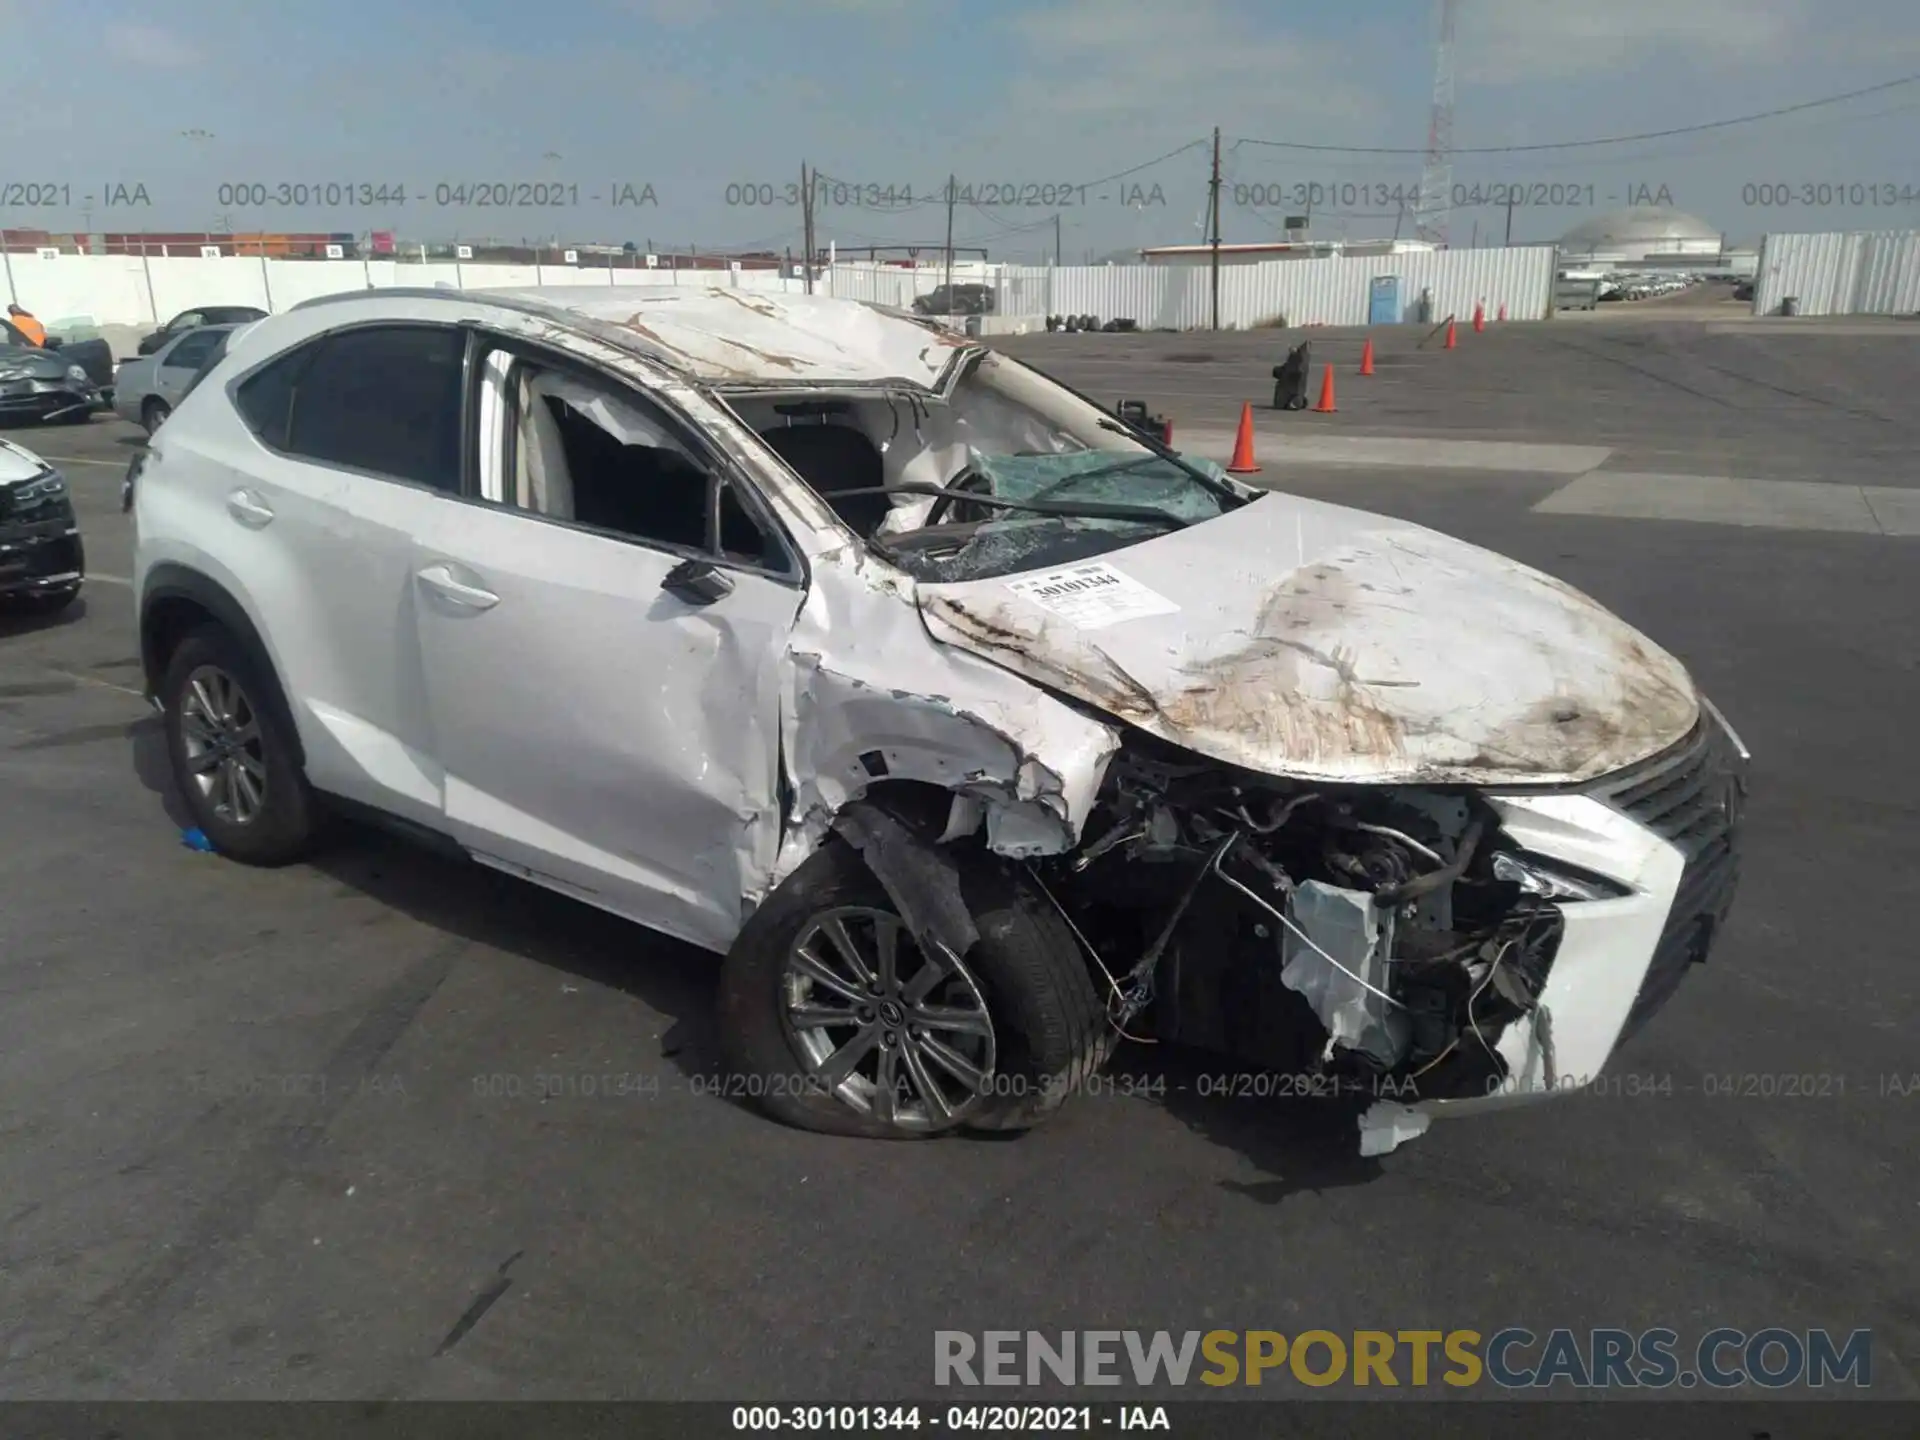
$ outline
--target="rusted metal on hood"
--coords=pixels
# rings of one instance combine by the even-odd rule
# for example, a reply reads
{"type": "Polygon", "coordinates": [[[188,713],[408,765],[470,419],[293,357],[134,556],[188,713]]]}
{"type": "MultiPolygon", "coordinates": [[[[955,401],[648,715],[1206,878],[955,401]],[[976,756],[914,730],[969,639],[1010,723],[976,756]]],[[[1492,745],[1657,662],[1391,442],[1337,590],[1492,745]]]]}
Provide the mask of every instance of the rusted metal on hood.
{"type": "Polygon", "coordinates": [[[1579,591],[1529,568],[1431,531],[1277,494],[1215,521],[1111,553],[1102,560],[1179,608],[1088,630],[994,580],[920,587],[922,607],[934,632],[1158,736],[1210,757],[1262,773],[1328,781],[1531,785],[1579,783],[1651,755],[1687,734],[1698,714],[1698,695],[1679,662],[1579,591]],[[1277,573],[1271,558],[1291,551],[1296,564],[1277,573]]]}

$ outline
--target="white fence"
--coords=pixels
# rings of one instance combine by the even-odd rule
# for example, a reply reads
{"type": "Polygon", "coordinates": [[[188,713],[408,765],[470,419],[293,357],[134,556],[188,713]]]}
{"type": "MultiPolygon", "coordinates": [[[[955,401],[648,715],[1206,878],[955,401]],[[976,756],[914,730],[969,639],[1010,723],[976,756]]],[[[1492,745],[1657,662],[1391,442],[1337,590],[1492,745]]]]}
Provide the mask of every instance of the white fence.
{"type": "Polygon", "coordinates": [[[1920,231],[1768,235],[1762,245],[1754,310],[1763,316],[1780,313],[1784,302],[1791,297],[1801,315],[1904,314],[1920,313],[1920,231]]]}
{"type": "MultiPolygon", "coordinates": [[[[1416,320],[1423,298],[1435,322],[1452,315],[1467,318],[1479,304],[1492,316],[1504,305],[1511,321],[1547,318],[1556,264],[1553,247],[1512,248],[1229,264],[1220,270],[1219,322],[1240,329],[1283,321],[1290,325],[1361,325],[1369,322],[1371,285],[1376,277],[1399,277],[1395,320],[1416,320]]],[[[1100,319],[1131,318],[1143,329],[1200,329],[1212,322],[1211,272],[1206,265],[1002,267],[993,281],[1000,316],[1092,315],[1100,319]]],[[[835,266],[828,286],[833,294],[904,307],[941,284],[941,272],[843,263],[835,266]]]]}
{"type": "MultiPolygon", "coordinates": [[[[447,285],[457,288],[598,284],[613,286],[712,285],[791,293],[804,289],[804,281],[772,271],[659,270],[378,260],[280,260],[262,257],[6,256],[8,295],[51,325],[85,318],[100,326],[153,326],[190,307],[241,304],[278,312],[310,298],[370,288],[447,285]]],[[[1485,306],[1490,317],[1504,305],[1511,320],[1544,319],[1551,301],[1555,253],[1549,246],[1223,265],[1220,272],[1219,323],[1225,327],[1369,324],[1371,282],[1382,275],[1399,277],[1393,319],[1418,320],[1423,298],[1434,321],[1485,306]]],[[[1133,319],[1141,329],[1198,329],[1211,323],[1210,275],[1207,266],[998,267],[992,280],[999,317],[1042,317],[1051,314],[1133,319]]],[[[909,270],[860,262],[839,262],[816,281],[817,292],[904,307],[942,283],[939,267],[909,270]]]]}

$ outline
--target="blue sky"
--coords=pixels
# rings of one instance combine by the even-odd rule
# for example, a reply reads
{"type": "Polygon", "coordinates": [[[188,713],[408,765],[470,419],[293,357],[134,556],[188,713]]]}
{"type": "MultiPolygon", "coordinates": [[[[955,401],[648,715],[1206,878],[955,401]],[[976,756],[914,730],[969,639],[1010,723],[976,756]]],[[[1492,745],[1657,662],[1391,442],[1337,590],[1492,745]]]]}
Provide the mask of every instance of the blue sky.
{"type": "MultiPolygon", "coordinates": [[[[1304,186],[1321,186],[1313,233],[1357,237],[1394,231],[1397,191],[1417,184],[1420,157],[1298,151],[1250,142],[1417,149],[1425,142],[1433,63],[1431,0],[966,0],[579,0],[546,6],[502,0],[332,0],[316,7],[207,0],[57,6],[0,0],[12,90],[6,185],[54,186],[53,203],[0,211],[10,228],[395,230],[421,239],[546,237],[673,246],[798,245],[800,215],[783,194],[805,162],[894,206],[822,205],[819,234],[845,245],[942,241],[945,206],[927,201],[953,172],[976,198],[957,207],[956,241],[1034,260],[1053,248],[1055,213],[1068,258],[1201,239],[1211,127],[1226,134],[1226,239],[1270,239],[1304,186]],[[404,187],[405,204],[256,205],[253,185],[404,187]],[[499,180],[566,186],[565,205],[480,209],[471,188],[499,180]],[[150,206],[108,207],[113,185],[144,185],[150,206]],[[983,205],[993,185],[1017,189],[1016,204],[983,205]],[[619,184],[652,204],[609,206],[619,184]]],[[[1462,0],[1457,53],[1456,146],[1528,145],[1666,129],[1769,109],[1920,73],[1920,0],[1462,0]]],[[[1454,243],[1505,237],[1506,208],[1484,203],[1493,184],[1525,184],[1512,237],[1543,241],[1638,194],[1660,194],[1743,241],[1769,230],[1920,227],[1920,134],[1920,84],[1737,129],[1631,145],[1455,159],[1454,243]]]]}

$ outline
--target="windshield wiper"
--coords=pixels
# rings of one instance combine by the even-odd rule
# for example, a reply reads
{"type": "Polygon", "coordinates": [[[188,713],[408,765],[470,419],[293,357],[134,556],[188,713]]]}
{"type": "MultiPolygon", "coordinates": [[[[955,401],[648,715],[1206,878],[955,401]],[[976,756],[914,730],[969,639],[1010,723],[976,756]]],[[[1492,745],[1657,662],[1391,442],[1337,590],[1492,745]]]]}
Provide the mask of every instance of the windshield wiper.
{"type": "Polygon", "coordinates": [[[1178,529],[1187,527],[1191,522],[1157,507],[1099,502],[1055,502],[1005,499],[952,486],[913,483],[901,485],[838,490],[825,497],[830,501],[857,495],[906,495],[960,499],[996,508],[1025,511],[1068,518],[1127,520],[1163,525],[1178,529]]]}
{"type": "Polygon", "coordinates": [[[1197,480],[1214,495],[1237,506],[1250,503],[1237,493],[1204,471],[1190,464],[1175,451],[1146,433],[1115,419],[1103,417],[1098,423],[1102,429],[1125,436],[1146,448],[1159,458],[1169,461],[1197,480]]]}

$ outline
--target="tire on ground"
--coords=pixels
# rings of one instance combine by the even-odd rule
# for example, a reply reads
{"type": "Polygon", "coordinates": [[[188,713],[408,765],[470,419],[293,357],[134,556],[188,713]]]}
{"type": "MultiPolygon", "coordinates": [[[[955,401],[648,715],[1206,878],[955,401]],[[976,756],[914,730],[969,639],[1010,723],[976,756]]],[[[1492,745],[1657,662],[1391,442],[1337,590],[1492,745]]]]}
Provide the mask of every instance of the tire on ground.
{"type": "Polygon", "coordinates": [[[807,1092],[796,1080],[807,1070],[782,1021],[781,983],[789,947],[813,914],[839,905],[864,905],[893,912],[888,896],[857,851],[835,835],[803,863],[750,918],[722,964],[718,1022],[724,1061],[765,1113],[792,1126],[829,1133],[880,1138],[928,1138],[960,1129],[1019,1130],[1036,1126],[1093,1077],[1112,1054],[1114,1038],[1074,934],[1048,902],[1019,881],[1000,860],[977,850],[947,849],[959,867],[962,890],[981,938],[963,959],[982,990],[995,1030],[997,1087],[1006,1091],[957,1126],[922,1132],[903,1131],[868,1118],[833,1096],[807,1092]]]}
{"type": "Polygon", "coordinates": [[[298,752],[272,678],[244,645],[218,624],[206,624],[187,635],[170,655],[159,689],[171,769],[177,788],[197,824],[218,853],[246,864],[271,867],[291,863],[307,853],[317,832],[318,806],[297,758],[298,752]],[[243,825],[216,815],[187,772],[181,701],[189,674],[202,665],[213,665],[233,677],[241,687],[259,724],[267,776],[265,804],[254,820],[243,825]]]}

